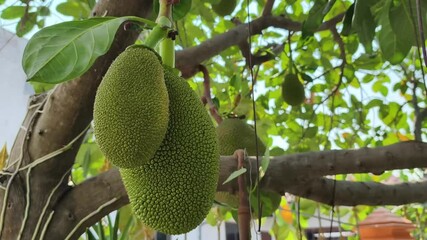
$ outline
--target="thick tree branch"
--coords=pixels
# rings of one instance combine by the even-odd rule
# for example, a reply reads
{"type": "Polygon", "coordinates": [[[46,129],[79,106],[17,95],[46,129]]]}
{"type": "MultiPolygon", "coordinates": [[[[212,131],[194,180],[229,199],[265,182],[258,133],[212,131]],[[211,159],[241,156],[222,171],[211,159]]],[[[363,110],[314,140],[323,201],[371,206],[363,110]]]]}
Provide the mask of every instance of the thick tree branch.
{"type": "MultiPolygon", "coordinates": [[[[268,189],[282,194],[286,192],[328,204],[332,203],[333,180],[325,178],[320,176],[344,173],[353,173],[380,172],[385,170],[423,167],[427,167],[427,143],[411,141],[372,149],[366,148],[355,150],[340,150],[294,154],[271,158],[270,164],[265,176],[261,179],[261,188],[268,189]]],[[[83,192],[88,197],[80,198],[78,202],[72,203],[73,198],[67,197],[55,208],[59,212],[58,221],[62,219],[61,215],[71,214],[73,223],[81,221],[84,217],[99,208],[100,203],[105,203],[118,198],[104,209],[101,213],[107,213],[128,203],[124,187],[117,169],[113,169],[81,184],[70,191],[66,196],[80,196],[83,192]],[[98,192],[104,189],[109,189],[104,192],[98,192]]],[[[359,182],[337,181],[334,204],[352,206],[361,204],[370,205],[398,205],[416,202],[427,202],[427,182],[413,183],[405,183],[394,185],[389,185],[373,182],[359,182]]],[[[220,174],[217,187],[218,191],[238,192],[238,185],[236,180],[226,184],[222,184],[237,168],[236,157],[230,156],[222,156],[220,160],[220,174]]],[[[256,178],[255,157],[247,159],[246,167],[248,168],[247,181],[252,177],[252,183],[256,178]]],[[[103,214],[98,214],[86,220],[79,232],[98,220],[103,214]]]]}
{"type": "MultiPolygon", "coordinates": [[[[67,145],[86,128],[92,119],[93,104],[96,90],[103,76],[111,63],[125,48],[136,40],[139,32],[126,32],[120,29],[108,53],[97,59],[91,69],[79,78],[57,86],[52,93],[48,95],[41,111],[31,126],[25,124],[12,148],[11,159],[22,158],[23,166],[34,162],[40,158],[48,155],[67,145]],[[27,145],[23,140],[28,141],[27,145]]],[[[35,166],[31,170],[21,171],[14,180],[10,182],[10,196],[6,202],[2,202],[2,207],[7,207],[4,221],[5,229],[2,234],[2,239],[16,239],[19,233],[22,239],[38,239],[39,234],[34,231],[40,216],[46,216],[41,221],[42,225],[46,222],[48,214],[44,214],[42,210],[47,203],[51,209],[67,189],[67,181],[59,181],[72,166],[80,144],[81,139],[73,144],[70,149],[35,166]],[[58,183],[63,183],[57,187],[58,183]]],[[[147,16],[151,11],[152,1],[127,0],[126,2],[108,1],[100,1],[96,4],[94,15],[101,16],[124,16],[128,15],[147,16]]],[[[46,237],[50,239],[64,239],[63,237],[55,238],[46,237]]],[[[30,118],[31,111],[29,111],[26,118],[30,118]]],[[[3,192],[1,196],[3,200],[3,192]]]]}
{"type": "MultiPolygon", "coordinates": [[[[209,59],[230,47],[236,45],[245,40],[249,37],[249,30],[248,32],[249,23],[239,25],[232,29],[222,34],[216,36],[196,46],[185,49],[181,51],[178,51],[176,55],[177,63],[176,67],[181,70],[184,78],[188,78],[197,73],[199,64],[209,59]]],[[[258,34],[268,27],[273,27],[285,29],[293,31],[300,31],[302,26],[300,22],[295,22],[284,17],[274,16],[263,16],[250,23],[252,34],[258,34]]],[[[342,20],[344,13],[342,13],[324,23],[319,27],[318,31],[326,30],[335,25],[342,20]]]]}
{"type": "Polygon", "coordinates": [[[99,221],[104,216],[122,206],[126,205],[129,201],[123,184],[122,183],[119,171],[115,170],[103,173],[94,178],[89,179],[75,187],[64,195],[61,201],[53,208],[54,214],[49,226],[46,239],[65,239],[64,233],[68,234],[74,229],[71,239],[77,239],[80,235],[84,233],[85,229],[99,221]],[[103,205],[105,207],[98,208],[103,205]]]}
{"type": "Polygon", "coordinates": [[[427,181],[411,183],[404,183],[392,185],[388,185],[376,182],[361,182],[337,181],[334,189],[334,180],[325,178],[317,178],[303,184],[295,185],[290,185],[285,188],[285,191],[295,195],[310,199],[327,204],[331,205],[331,204],[343,206],[368,205],[376,206],[383,205],[402,205],[417,202],[422,203],[427,201],[427,181]],[[335,196],[333,193],[335,188],[335,196]]]}

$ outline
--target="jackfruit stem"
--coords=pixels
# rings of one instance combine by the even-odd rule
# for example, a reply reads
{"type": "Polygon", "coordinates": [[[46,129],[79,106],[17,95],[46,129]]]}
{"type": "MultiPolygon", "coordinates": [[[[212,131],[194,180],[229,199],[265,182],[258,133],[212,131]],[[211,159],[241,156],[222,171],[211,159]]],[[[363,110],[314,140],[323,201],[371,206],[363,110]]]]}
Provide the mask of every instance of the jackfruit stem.
{"type": "Polygon", "coordinates": [[[160,44],[160,49],[159,53],[162,58],[164,64],[173,68],[175,67],[175,48],[174,50],[175,45],[175,41],[168,37],[168,38],[163,39],[163,40],[160,44]]]}
{"type": "MultiPolygon", "coordinates": [[[[159,53],[162,58],[164,64],[173,68],[175,67],[175,43],[174,38],[168,36],[163,39],[160,43],[159,53]]],[[[178,1],[164,0],[159,0],[159,13],[156,21],[158,24],[167,26],[171,29],[173,24],[172,9],[173,4],[178,1]]]]}
{"type": "Polygon", "coordinates": [[[151,32],[147,37],[144,43],[144,45],[153,49],[155,48],[160,41],[166,37],[168,32],[168,28],[163,27],[159,24],[156,26],[155,26],[151,32]]]}

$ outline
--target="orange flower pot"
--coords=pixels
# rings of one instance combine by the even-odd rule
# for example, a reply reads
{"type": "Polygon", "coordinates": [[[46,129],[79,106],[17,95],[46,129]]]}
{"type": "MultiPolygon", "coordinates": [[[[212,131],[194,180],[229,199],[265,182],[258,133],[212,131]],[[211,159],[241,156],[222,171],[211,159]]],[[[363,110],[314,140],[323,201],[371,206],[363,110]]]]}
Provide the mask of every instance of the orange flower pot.
{"type": "Polygon", "coordinates": [[[361,240],[413,240],[414,238],[410,236],[410,231],[415,229],[415,225],[410,221],[406,219],[393,214],[388,210],[384,208],[378,208],[363,221],[359,223],[359,234],[361,240]]]}

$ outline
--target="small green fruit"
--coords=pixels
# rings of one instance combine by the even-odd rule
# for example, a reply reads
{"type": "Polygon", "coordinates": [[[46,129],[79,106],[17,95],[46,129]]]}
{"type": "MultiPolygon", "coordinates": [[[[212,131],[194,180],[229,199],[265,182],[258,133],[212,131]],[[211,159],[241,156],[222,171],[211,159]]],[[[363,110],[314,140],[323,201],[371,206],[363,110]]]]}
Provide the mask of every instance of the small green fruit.
{"type": "Polygon", "coordinates": [[[285,75],[285,78],[283,83],[282,84],[282,94],[283,100],[287,103],[292,106],[297,106],[303,103],[305,99],[305,94],[303,85],[298,78],[299,77],[295,74],[290,73],[290,74],[285,75]]]}
{"type": "Polygon", "coordinates": [[[218,15],[223,17],[229,15],[233,12],[236,7],[237,3],[237,0],[221,0],[218,4],[214,4],[213,3],[212,8],[216,14],[217,13],[218,15]]]}
{"type": "MultiPolygon", "coordinates": [[[[221,122],[216,129],[217,136],[219,144],[220,154],[223,155],[233,155],[237,149],[246,149],[247,153],[251,156],[256,156],[257,154],[255,140],[255,131],[253,127],[247,124],[244,120],[237,118],[227,118],[221,122]]],[[[258,154],[263,155],[266,149],[264,143],[257,136],[258,148],[258,154]]]]}

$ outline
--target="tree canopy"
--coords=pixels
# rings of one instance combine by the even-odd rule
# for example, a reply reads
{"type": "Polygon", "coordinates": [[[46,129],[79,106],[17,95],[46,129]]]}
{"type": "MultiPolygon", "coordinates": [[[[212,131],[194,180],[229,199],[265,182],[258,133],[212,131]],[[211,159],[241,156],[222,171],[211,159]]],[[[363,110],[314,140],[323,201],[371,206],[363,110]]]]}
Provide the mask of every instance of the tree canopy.
{"type": "MultiPolygon", "coordinates": [[[[283,196],[272,232],[279,239],[292,238],[313,214],[315,209],[340,215],[350,214],[351,223],[356,224],[377,206],[387,205],[396,212],[412,220],[418,227],[413,233],[419,240],[427,235],[424,224],[426,216],[424,203],[427,199],[424,169],[427,165],[426,122],[427,117],[425,72],[427,64],[427,51],[425,47],[427,0],[357,0],[353,1],[301,0],[276,1],[272,0],[238,1],[230,6],[219,0],[181,0],[173,8],[176,67],[205,104],[215,125],[231,115],[238,116],[256,127],[256,134],[267,147],[264,158],[246,157],[247,179],[256,179],[258,172],[254,166],[261,163],[261,178],[259,188],[283,196]],[[287,209],[292,215],[282,214],[287,209]]],[[[98,221],[98,235],[105,229],[127,231],[137,235],[142,227],[125,205],[129,202],[118,171],[103,155],[96,144],[91,125],[95,92],[110,64],[126,47],[136,42],[142,44],[156,27],[158,1],[140,0],[113,1],[73,0],[50,2],[31,0],[14,2],[0,1],[1,19],[16,25],[16,35],[21,36],[36,32],[29,41],[23,57],[23,67],[29,80],[38,94],[31,98],[27,114],[2,174],[0,229],[4,239],[43,237],[50,239],[77,238],[98,221]],[[46,22],[59,15],[74,19],[47,27],[46,22]],[[106,214],[121,208],[115,222],[108,216],[106,225],[100,221],[106,214]]],[[[217,191],[237,192],[237,179],[222,184],[237,168],[236,156],[220,156],[221,168],[217,191]]],[[[215,208],[207,217],[208,222],[215,224],[232,216],[233,211],[227,208],[215,208]]],[[[275,198],[263,193],[263,205],[272,207],[275,198]]]]}

